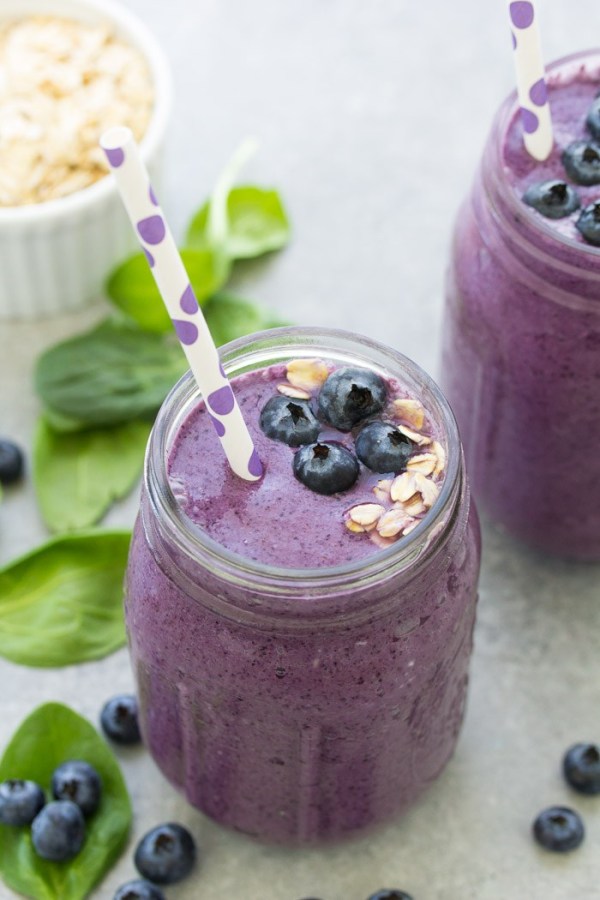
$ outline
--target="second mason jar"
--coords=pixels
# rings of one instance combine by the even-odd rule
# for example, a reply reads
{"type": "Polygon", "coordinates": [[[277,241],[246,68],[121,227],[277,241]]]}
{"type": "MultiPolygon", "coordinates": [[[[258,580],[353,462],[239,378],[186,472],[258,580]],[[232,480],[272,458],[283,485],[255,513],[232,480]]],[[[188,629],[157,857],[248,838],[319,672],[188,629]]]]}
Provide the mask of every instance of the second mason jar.
{"type": "Polygon", "coordinates": [[[512,95],[497,113],[471,193],[457,219],[447,282],[441,383],[458,419],[470,479],[479,507],[511,534],[548,553],[584,560],[600,560],[600,363],[600,247],[583,237],[577,226],[584,207],[591,227],[596,216],[600,241],[600,185],[581,186],[574,182],[563,155],[572,142],[592,142],[585,120],[600,86],[600,52],[590,52],[560,60],[548,69],[548,88],[557,139],[551,157],[543,164],[529,159],[523,147],[517,99],[512,95]],[[551,214],[561,213],[559,206],[576,194],[581,207],[558,219],[547,218],[522,200],[525,189],[558,182],[547,197],[551,214]]]}
{"type": "MultiPolygon", "coordinates": [[[[164,774],[193,804],[223,824],[264,839],[292,844],[342,838],[406,809],[444,767],[454,749],[464,712],[475,610],[480,551],[477,517],[470,500],[454,417],[434,383],[408,359],[376,343],[340,332],[305,329],[278,329],[238,341],[222,349],[222,357],[266,470],[262,487],[234,481],[211,433],[203,403],[189,374],[175,387],[159,414],[149,445],[141,505],[133,539],[127,577],[126,618],[145,743],[164,774]],[[275,391],[291,360],[324,360],[329,368],[358,367],[377,374],[412,399],[403,409],[424,408],[426,428],[436,435],[447,468],[436,500],[405,536],[373,546],[368,533],[352,534],[322,521],[319,509],[351,505],[340,496],[320,496],[299,485],[281,462],[294,456],[291,448],[269,440],[258,425],[259,411],[253,392],[275,391]],[[342,563],[323,565],[338,542],[347,546],[342,563]],[[258,560],[267,545],[280,561],[276,566],[258,560]],[[248,518],[261,496],[261,512],[248,530],[248,518]],[[286,486],[296,499],[291,510],[285,496],[286,486]]],[[[368,479],[386,478],[365,474],[364,490],[376,502],[368,479]]]]}

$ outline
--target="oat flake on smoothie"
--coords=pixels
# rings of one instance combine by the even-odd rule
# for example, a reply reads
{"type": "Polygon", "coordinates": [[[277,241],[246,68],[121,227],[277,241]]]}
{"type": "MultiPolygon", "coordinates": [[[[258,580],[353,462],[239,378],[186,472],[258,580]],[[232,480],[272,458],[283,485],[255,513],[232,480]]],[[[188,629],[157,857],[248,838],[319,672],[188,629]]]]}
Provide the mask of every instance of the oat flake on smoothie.
{"type": "Polygon", "coordinates": [[[88,25],[71,19],[42,16],[32,16],[0,24],[0,206],[15,206],[37,203],[61,197],[88,186],[108,173],[103,156],[98,147],[99,136],[106,128],[117,123],[129,126],[138,140],[143,137],[150,119],[154,98],[151,75],[146,61],[138,50],[117,38],[109,24],[88,25]]]}

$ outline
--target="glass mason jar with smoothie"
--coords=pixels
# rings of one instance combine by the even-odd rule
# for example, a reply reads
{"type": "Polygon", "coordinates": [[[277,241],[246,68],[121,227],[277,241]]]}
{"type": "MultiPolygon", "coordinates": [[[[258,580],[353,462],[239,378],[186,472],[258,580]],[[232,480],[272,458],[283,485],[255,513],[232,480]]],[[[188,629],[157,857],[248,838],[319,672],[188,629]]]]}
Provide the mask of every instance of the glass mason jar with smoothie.
{"type": "Polygon", "coordinates": [[[510,96],[497,112],[471,193],[458,214],[447,281],[441,384],[457,417],[475,498],[490,518],[527,543],[549,553],[584,560],[600,560],[600,404],[600,51],[589,51],[560,60],[549,67],[546,82],[553,123],[554,145],[549,158],[540,163],[527,154],[516,95],[510,96]]]}
{"type": "Polygon", "coordinates": [[[246,482],[232,473],[216,438],[203,400],[190,374],[182,379],[165,401],[149,441],[141,506],[131,548],[126,587],[126,618],[145,743],[164,774],[196,806],[221,823],[263,839],[295,844],[340,838],[383,821],[407,808],[442,770],[454,749],[463,716],[472,641],[480,551],[478,520],[469,496],[455,419],[438,388],[413,362],[380,344],[342,332],[300,328],[274,330],[234,342],[221,350],[224,365],[265,471],[260,481],[246,482]]]}

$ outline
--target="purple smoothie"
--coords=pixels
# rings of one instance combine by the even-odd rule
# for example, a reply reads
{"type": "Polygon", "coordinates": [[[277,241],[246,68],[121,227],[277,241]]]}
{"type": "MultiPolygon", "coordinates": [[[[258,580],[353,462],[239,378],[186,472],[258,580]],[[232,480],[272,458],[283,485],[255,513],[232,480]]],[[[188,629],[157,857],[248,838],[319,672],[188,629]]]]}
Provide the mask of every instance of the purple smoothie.
{"type": "MultiPolygon", "coordinates": [[[[511,96],[497,114],[471,194],[458,215],[448,276],[441,383],[457,417],[474,494],[485,512],[512,534],[549,553],[585,560],[600,559],[600,456],[585,451],[600,442],[600,249],[584,241],[575,226],[579,213],[552,221],[523,203],[522,194],[534,182],[555,179],[569,181],[561,160],[562,152],[572,141],[590,137],[585,128],[586,113],[600,88],[600,54],[585,54],[560,61],[550,68],[548,82],[556,145],[547,163],[535,163],[525,152],[515,98],[511,96]]],[[[583,206],[600,198],[600,186],[576,186],[583,206]]]]}
{"type": "MultiPolygon", "coordinates": [[[[233,382],[237,397],[267,471],[261,484],[244,484],[230,474],[191,380],[186,377],[166,402],[155,427],[148,456],[145,485],[128,568],[126,614],[133,665],[138,684],[143,736],[162,772],[198,807],[223,824],[268,840],[297,843],[344,837],[404,810],[441,771],[454,749],[464,710],[479,564],[479,533],[462,468],[462,458],[452,417],[434,384],[410,362],[374,344],[336,333],[301,329],[274,333],[256,342],[237,342],[224,352],[227,372],[256,368],[233,382]],[[417,395],[428,413],[420,433],[439,438],[448,452],[438,500],[406,536],[374,542],[371,532],[352,533],[346,525],[348,510],[375,499],[372,488],[385,477],[362,470],[352,489],[329,497],[313,493],[292,477],[292,448],[265,437],[258,425],[259,411],[281,382],[285,367],[258,351],[275,341],[280,359],[294,358],[308,341],[333,366],[376,364],[387,377],[390,398],[417,395]]],[[[325,437],[352,444],[353,436],[325,429],[325,437]]]]}

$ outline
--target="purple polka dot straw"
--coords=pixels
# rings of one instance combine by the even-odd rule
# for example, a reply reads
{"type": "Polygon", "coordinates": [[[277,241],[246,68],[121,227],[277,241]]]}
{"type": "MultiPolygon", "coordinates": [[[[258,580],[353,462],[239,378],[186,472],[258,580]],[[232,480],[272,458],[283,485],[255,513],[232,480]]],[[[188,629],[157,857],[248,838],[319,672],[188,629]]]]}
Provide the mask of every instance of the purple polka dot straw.
{"type": "Polygon", "coordinates": [[[536,160],[543,161],[549,157],[554,144],[550,109],[547,94],[537,12],[534,3],[529,0],[509,0],[509,7],[514,55],[517,78],[517,89],[520,107],[524,144],[529,154],[536,160]]]}
{"type": "Polygon", "coordinates": [[[220,363],[218,352],[195,296],[180,255],[149,181],[148,175],[130,130],[123,127],[110,128],[103,134],[100,142],[116,181],[129,217],[148,260],[154,277],[194,376],[204,398],[209,415],[232,470],[240,477],[248,481],[258,480],[263,475],[263,468],[229,382],[220,363]]]}

